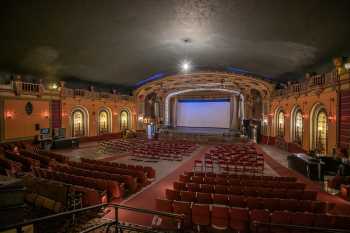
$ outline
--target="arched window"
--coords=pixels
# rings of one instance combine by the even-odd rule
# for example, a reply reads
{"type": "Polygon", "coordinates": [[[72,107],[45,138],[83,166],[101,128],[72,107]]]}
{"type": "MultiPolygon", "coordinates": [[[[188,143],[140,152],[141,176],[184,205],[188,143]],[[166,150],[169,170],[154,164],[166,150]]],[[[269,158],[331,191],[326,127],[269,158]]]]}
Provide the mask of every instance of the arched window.
{"type": "Polygon", "coordinates": [[[72,135],[73,137],[77,137],[84,136],[85,134],[85,124],[84,113],[80,110],[75,110],[72,114],[72,118],[73,122],[72,126],[72,135]]]}
{"type": "Polygon", "coordinates": [[[123,129],[128,129],[129,127],[129,114],[126,110],[122,110],[124,111],[121,111],[120,118],[120,127],[123,131],[123,129]]]}
{"type": "Polygon", "coordinates": [[[285,121],[284,112],[282,111],[280,111],[277,116],[277,136],[283,137],[284,135],[284,129],[285,121]]]}
{"type": "Polygon", "coordinates": [[[303,117],[302,113],[300,109],[298,109],[295,114],[294,117],[294,142],[299,144],[302,145],[303,131],[303,117]]]}
{"type": "Polygon", "coordinates": [[[326,112],[324,110],[320,110],[322,111],[319,111],[316,117],[316,147],[317,151],[321,154],[326,154],[327,152],[327,133],[328,129],[327,116],[326,112]]]}
{"type": "Polygon", "coordinates": [[[103,110],[99,112],[99,117],[98,121],[99,125],[99,133],[101,134],[109,132],[109,116],[107,112],[108,111],[103,110]]]}

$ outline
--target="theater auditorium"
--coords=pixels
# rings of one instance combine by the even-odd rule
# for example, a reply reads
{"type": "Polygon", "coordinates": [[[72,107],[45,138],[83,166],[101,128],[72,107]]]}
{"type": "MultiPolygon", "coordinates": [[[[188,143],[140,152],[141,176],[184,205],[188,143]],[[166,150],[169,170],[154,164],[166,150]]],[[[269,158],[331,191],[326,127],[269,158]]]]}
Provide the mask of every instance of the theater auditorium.
{"type": "Polygon", "coordinates": [[[315,233],[350,233],[350,3],[346,0],[287,0],[283,1],[267,0],[183,0],[47,1],[3,0],[0,10],[0,233],[164,233],[315,233]]]}

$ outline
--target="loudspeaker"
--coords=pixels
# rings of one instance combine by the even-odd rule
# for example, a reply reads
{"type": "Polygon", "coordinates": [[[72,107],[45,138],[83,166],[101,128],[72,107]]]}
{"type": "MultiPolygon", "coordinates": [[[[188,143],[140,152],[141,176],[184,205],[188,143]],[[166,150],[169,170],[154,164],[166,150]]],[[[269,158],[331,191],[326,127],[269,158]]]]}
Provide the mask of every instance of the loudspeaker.
{"type": "Polygon", "coordinates": [[[40,124],[35,124],[35,130],[38,130],[36,131],[40,130],[40,124]]]}

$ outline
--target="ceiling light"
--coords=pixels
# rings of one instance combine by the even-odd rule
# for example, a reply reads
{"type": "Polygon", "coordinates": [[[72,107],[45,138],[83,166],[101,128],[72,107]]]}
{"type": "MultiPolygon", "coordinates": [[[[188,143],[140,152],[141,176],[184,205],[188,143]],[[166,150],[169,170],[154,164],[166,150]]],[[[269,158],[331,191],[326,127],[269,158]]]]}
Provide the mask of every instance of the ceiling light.
{"type": "Polygon", "coordinates": [[[181,67],[182,71],[186,72],[190,70],[191,66],[190,62],[186,61],[184,61],[181,65],[181,67]]]}

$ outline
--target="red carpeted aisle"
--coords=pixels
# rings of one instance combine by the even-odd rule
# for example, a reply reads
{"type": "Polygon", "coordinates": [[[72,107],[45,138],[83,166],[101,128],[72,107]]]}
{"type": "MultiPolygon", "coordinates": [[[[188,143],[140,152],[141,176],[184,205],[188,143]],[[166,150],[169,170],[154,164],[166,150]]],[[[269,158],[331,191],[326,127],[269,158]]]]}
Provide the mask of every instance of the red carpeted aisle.
{"type": "MultiPolygon", "coordinates": [[[[128,199],[117,204],[120,204],[132,207],[142,208],[146,209],[155,210],[155,198],[165,198],[165,189],[173,187],[173,182],[178,180],[179,175],[186,171],[192,170],[193,166],[194,160],[201,159],[210,147],[211,146],[204,146],[190,159],[176,169],[165,177],[156,183],[152,184],[144,190],[128,199]]],[[[119,210],[119,219],[124,222],[129,222],[135,224],[150,225],[152,220],[153,216],[149,215],[141,214],[124,210],[119,210]]],[[[114,219],[114,213],[112,210],[107,216],[107,218],[114,219]]]]}

